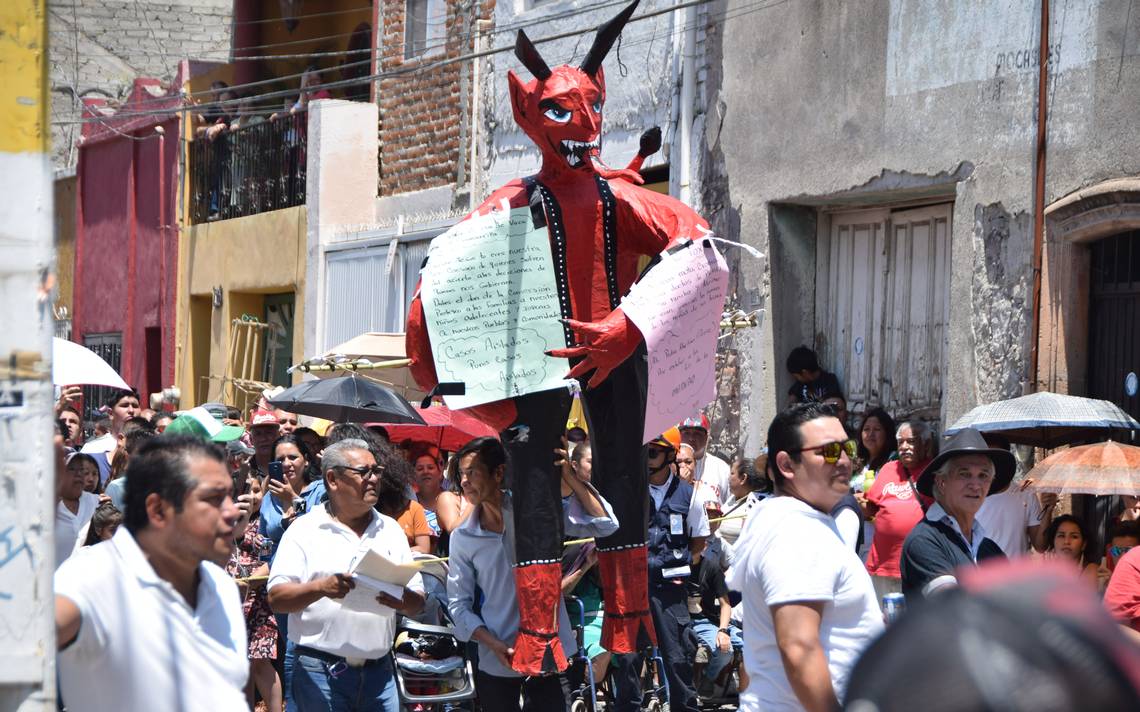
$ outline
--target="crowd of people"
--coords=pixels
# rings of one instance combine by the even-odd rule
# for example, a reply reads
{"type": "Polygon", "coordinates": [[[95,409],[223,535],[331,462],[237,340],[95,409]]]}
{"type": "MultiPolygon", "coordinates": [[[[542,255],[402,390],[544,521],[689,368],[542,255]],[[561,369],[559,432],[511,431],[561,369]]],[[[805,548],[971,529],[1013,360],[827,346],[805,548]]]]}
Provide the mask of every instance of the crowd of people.
{"type": "MultiPolygon", "coordinates": [[[[55,537],[60,706],[69,710],[138,709],[401,710],[393,659],[401,617],[446,624],[456,639],[470,643],[478,705],[485,710],[564,708],[584,694],[619,712],[640,710],[654,698],[681,712],[728,700],[746,710],[878,709],[1014,709],[995,702],[1018,687],[995,691],[970,659],[1005,634],[1022,636],[1003,675],[1017,669],[1068,681],[1063,645],[1039,622],[1051,621],[1098,655],[1100,709],[1131,709],[1140,686],[1140,498],[1124,497],[1103,551],[1092,551],[1090,524],[1071,514],[1056,514],[1057,498],[1027,489],[1007,441],[968,429],[941,443],[928,423],[871,408],[852,419],[836,377],[821,368],[813,352],[801,347],[788,356],[789,402],[770,424],[763,452],[726,461],[710,452],[710,421],[697,414],[644,445],[648,482],[648,592],[656,642],[633,654],[613,654],[601,645],[605,603],[593,540],[617,530],[615,510],[591,483],[592,452],[586,423],[572,422],[554,458],[560,473],[564,535],[562,605],[553,613],[565,654],[581,661],[562,674],[523,677],[511,666],[520,608],[511,554],[514,504],[511,457],[497,437],[481,437],[448,454],[426,441],[391,442],[383,423],[320,423],[261,404],[248,413],[213,402],[175,413],[145,411],[135,391],[114,392],[93,421],[81,416],[75,389],[65,389],[56,408],[60,424],[55,537]],[[379,584],[355,572],[367,554],[397,568],[418,560],[446,564],[446,582],[436,586],[416,572],[402,587],[379,584]],[[973,625],[1024,593],[1018,627],[973,625]],[[971,618],[933,638],[928,631],[952,615],[971,618]],[[989,559],[1020,559],[1022,568],[977,566],[989,559]],[[879,683],[903,669],[914,670],[904,685],[879,683]],[[983,706],[954,706],[968,695],[992,701],[983,706]],[[956,694],[931,702],[931,690],[953,687],[956,694]],[[938,669],[916,667],[911,656],[941,662],[938,669]]],[[[1054,702],[1073,692],[1057,682],[1054,702]]]]}

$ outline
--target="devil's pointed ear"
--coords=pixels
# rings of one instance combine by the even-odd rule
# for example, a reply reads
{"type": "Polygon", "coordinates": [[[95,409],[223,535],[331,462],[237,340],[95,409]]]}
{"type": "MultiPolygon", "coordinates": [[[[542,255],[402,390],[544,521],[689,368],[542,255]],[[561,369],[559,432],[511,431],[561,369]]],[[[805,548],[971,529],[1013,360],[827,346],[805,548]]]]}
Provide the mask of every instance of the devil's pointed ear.
{"type": "Polygon", "coordinates": [[[607,23],[599,28],[592,46],[580,67],[583,72],[589,76],[594,76],[601,66],[602,62],[616,41],[638,5],[640,0],[635,0],[607,23]]]}
{"type": "Polygon", "coordinates": [[[523,30],[518,30],[514,51],[516,56],[538,81],[544,81],[551,76],[551,70],[534,45],[523,30]]]}
{"type": "Polygon", "coordinates": [[[528,94],[528,89],[526,85],[518,76],[515,72],[508,70],[507,75],[509,95],[513,113],[516,123],[521,127],[525,127],[527,120],[526,113],[528,94]]]}

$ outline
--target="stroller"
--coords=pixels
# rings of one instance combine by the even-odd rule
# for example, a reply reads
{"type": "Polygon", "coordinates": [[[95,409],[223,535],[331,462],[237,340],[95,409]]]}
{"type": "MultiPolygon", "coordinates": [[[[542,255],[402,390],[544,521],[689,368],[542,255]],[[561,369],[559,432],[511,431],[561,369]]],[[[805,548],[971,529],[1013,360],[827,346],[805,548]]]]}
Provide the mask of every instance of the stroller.
{"type": "Polygon", "coordinates": [[[469,702],[475,698],[474,672],[472,662],[466,657],[464,644],[458,641],[448,623],[445,601],[447,568],[443,562],[433,561],[421,569],[427,603],[419,621],[403,617],[397,624],[396,644],[393,649],[396,681],[401,703],[405,710],[421,712],[443,712],[447,710],[470,708],[469,702]]]}

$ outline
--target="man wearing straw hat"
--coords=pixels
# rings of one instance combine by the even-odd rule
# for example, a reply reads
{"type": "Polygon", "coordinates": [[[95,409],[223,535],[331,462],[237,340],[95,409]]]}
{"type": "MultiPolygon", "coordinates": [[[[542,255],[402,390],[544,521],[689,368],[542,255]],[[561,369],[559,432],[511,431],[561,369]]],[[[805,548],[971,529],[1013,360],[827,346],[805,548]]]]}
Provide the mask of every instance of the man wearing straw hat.
{"type": "Polygon", "coordinates": [[[982,559],[1005,556],[999,546],[987,537],[987,532],[976,516],[987,496],[1004,491],[1009,485],[1015,470],[1015,460],[1009,450],[990,447],[977,429],[967,428],[955,434],[946,444],[942,452],[926,466],[917,481],[917,491],[935,500],[904,542],[900,565],[903,592],[909,601],[916,601],[944,587],[956,585],[955,571],[961,566],[974,566],[982,559]]]}

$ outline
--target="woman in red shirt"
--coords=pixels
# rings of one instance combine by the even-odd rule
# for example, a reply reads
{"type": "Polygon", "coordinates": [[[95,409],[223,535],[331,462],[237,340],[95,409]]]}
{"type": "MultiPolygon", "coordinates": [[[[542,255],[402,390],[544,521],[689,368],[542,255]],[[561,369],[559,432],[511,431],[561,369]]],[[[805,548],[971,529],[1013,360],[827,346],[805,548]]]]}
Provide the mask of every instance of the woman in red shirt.
{"type": "Polygon", "coordinates": [[[898,458],[883,465],[865,496],[865,513],[868,518],[873,517],[875,528],[867,563],[877,595],[881,598],[885,593],[901,591],[900,557],[904,541],[911,530],[923,517],[932,500],[918,493],[914,484],[922,471],[935,454],[932,434],[927,424],[917,421],[905,421],[899,424],[896,431],[898,458]]]}

